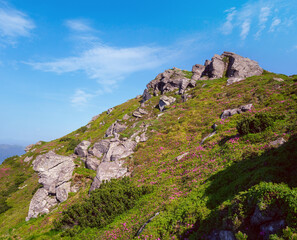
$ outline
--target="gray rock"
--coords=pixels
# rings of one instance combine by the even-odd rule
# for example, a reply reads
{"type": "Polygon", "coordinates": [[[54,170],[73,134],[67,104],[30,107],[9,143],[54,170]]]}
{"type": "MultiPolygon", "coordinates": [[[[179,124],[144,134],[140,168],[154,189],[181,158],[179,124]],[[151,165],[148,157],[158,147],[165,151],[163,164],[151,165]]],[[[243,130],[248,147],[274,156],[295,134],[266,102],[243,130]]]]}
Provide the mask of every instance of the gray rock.
{"type": "Polygon", "coordinates": [[[50,212],[50,209],[58,203],[55,197],[50,197],[47,190],[43,188],[41,188],[37,190],[32,199],[30,203],[28,215],[26,218],[26,221],[31,220],[29,219],[38,217],[38,215],[42,214],[46,214],[50,212]]]}
{"type": "Polygon", "coordinates": [[[114,109],[115,108],[109,108],[107,111],[108,116],[114,109]]]}
{"type": "Polygon", "coordinates": [[[144,115],[148,114],[148,112],[141,108],[139,108],[131,114],[133,115],[133,116],[138,118],[142,118],[144,115]]]}
{"type": "Polygon", "coordinates": [[[27,156],[24,160],[24,162],[28,162],[32,160],[33,158],[33,156],[29,157],[27,156]]]}
{"type": "Polygon", "coordinates": [[[104,137],[106,137],[117,136],[115,135],[125,130],[128,127],[124,124],[122,124],[116,121],[116,122],[111,125],[107,130],[104,137]]]}
{"type": "Polygon", "coordinates": [[[182,154],[175,158],[177,159],[174,160],[179,161],[183,158],[189,154],[189,152],[186,152],[182,154]]]}
{"type": "Polygon", "coordinates": [[[269,222],[271,223],[264,224],[260,226],[260,235],[262,235],[265,240],[269,239],[269,235],[277,233],[277,232],[285,227],[285,221],[283,220],[276,220],[278,221],[269,222]]]}
{"type": "Polygon", "coordinates": [[[86,157],[88,153],[88,147],[90,146],[91,142],[87,141],[83,140],[85,141],[83,141],[77,145],[78,146],[74,149],[74,153],[79,156],[82,157],[86,157]]]}
{"type": "Polygon", "coordinates": [[[195,86],[196,81],[193,79],[191,80],[186,78],[186,74],[178,68],[177,68],[166,70],[162,73],[161,73],[153,80],[147,85],[147,90],[152,89],[156,97],[159,93],[163,94],[167,92],[170,92],[182,89],[181,91],[182,91],[187,87],[195,86]]]}
{"type": "Polygon", "coordinates": [[[139,138],[140,142],[146,142],[148,139],[148,137],[147,137],[145,132],[143,132],[140,136],[140,140],[139,138]]]}
{"type": "Polygon", "coordinates": [[[280,82],[281,82],[285,81],[281,78],[278,78],[274,77],[273,80],[280,82]]]}
{"type": "Polygon", "coordinates": [[[161,97],[159,101],[159,108],[161,112],[164,110],[165,106],[169,106],[170,105],[176,101],[176,98],[170,96],[168,97],[164,95],[164,96],[161,97]]]}
{"type": "Polygon", "coordinates": [[[121,141],[120,140],[112,142],[111,141],[110,146],[108,152],[104,155],[103,160],[103,162],[110,161],[116,161],[120,159],[125,158],[134,153],[134,150],[136,146],[136,142],[129,140],[125,141],[121,141]]]}
{"type": "Polygon", "coordinates": [[[103,155],[103,154],[107,153],[110,145],[110,141],[108,140],[102,140],[98,142],[93,145],[94,146],[89,149],[89,154],[90,154],[98,158],[102,157],[103,155]]]}
{"type": "Polygon", "coordinates": [[[274,147],[278,147],[284,144],[286,141],[285,139],[281,137],[282,138],[278,138],[277,140],[270,142],[270,146],[274,147]]]}
{"type": "Polygon", "coordinates": [[[96,171],[100,163],[100,160],[95,157],[89,156],[88,156],[85,163],[86,168],[93,170],[95,170],[96,171]]]}
{"type": "Polygon", "coordinates": [[[31,144],[27,146],[26,146],[24,150],[26,151],[24,152],[27,152],[31,150],[35,145],[36,144],[31,144]]]}
{"type": "Polygon", "coordinates": [[[236,114],[240,114],[240,113],[248,111],[252,109],[253,105],[251,104],[247,104],[245,105],[238,107],[240,108],[230,109],[224,110],[220,117],[221,119],[225,119],[236,114]]]}
{"type": "Polygon", "coordinates": [[[143,103],[150,99],[151,97],[151,95],[147,89],[145,89],[142,96],[142,103],[143,103]]]}
{"type": "Polygon", "coordinates": [[[221,231],[216,230],[212,232],[207,238],[209,240],[236,240],[235,236],[234,236],[233,232],[225,230],[221,230],[221,231]]]}
{"type": "Polygon", "coordinates": [[[227,82],[227,86],[228,86],[234,83],[239,82],[243,80],[245,80],[245,78],[236,77],[232,77],[228,79],[227,82]]]}
{"type": "Polygon", "coordinates": [[[205,69],[205,66],[198,64],[197,64],[193,66],[192,69],[193,74],[192,77],[193,80],[200,80],[205,69]]]}
{"type": "Polygon", "coordinates": [[[261,75],[263,73],[263,69],[259,66],[257,62],[252,60],[248,58],[245,58],[234,53],[230,52],[225,52],[220,56],[227,58],[228,58],[228,65],[227,69],[226,74],[227,77],[246,78],[248,77],[261,75]]]}
{"type": "Polygon", "coordinates": [[[36,217],[40,214],[49,213],[51,207],[52,207],[60,201],[60,202],[64,201],[68,198],[68,194],[70,190],[70,182],[75,165],[71,157],[57,155],[52,151],[47,153],[36,157],[32,164],[35,171],[37,171],[40,178],[39,182],[44,186],[36,192],[31,201],[28,214],[26,221],[33,217],[36,217]],[[52,197],[49,195],[56,195],[52,197]]]}
{"type": "Polygon", "coordinates": [[[56,197],[59,202],[63,202],[67,200],[68,198],[68,193],[70,192],[70,188],[71,182],[65,182],[63,183],[59,186],[56,188],[56,197]]]}
{"type": "Polygon", "coordinates": [[[89,122],[90,123],[96,120],[100,117],[100,114],[97,115],[93,117],[92,118],[89,122]]]}
{"type": "Polygon", "coordinates": [[[100,188],[99,187],[103,181],[108,181],[114,178],[119,178],[124,176],[127,175],[128,171],[127,167],[125,166],[123,161],[116,161],[112,162],[103,162],[98,166],[96,176],[91,186],[90,191],[92,191],[98,188],[100,188]]]}
{"type": "Polygon", "coordinates": [[[124,119],[125,121],[129,119],[131,117],[127,114],[126,113],[123,117],[123,121],[124,119]]]}
{"type": "Polygon", "coordinates": [[[75,166],[73,161],[71,157],[63,156],[58,155],[51,151],[45,154],[37,156],[33,163],[32,163],[34,171],[37,171],[40,178],[39,181],[44,187],[47,191],[54,190],[49,193],[55,193],[55,188],[63,183],[68,181],[71,179],[73,170],[75,166]]]}
{"type": "Polygon", "coordinates": [[[252,216],[251,217],[250,221],[251,225],[253,225],[257,226],[270,221],[273,220],[274,214],[269,214],[261,212],[258,206],[255,209],[255,210],[252,216]]]}
{"type": "Polygon", "coordinates": [[[226,64],[223,60],[223,57],[219,55],[215,54],[210,63],[209,62],[206,62],[205,65],[205,71],[208,71],[206,72],[205,72],[210,79],[215,79],[223,77],[226,68],[226,64]],[[207,64],[209,63],[209,65],[207,64]]]}

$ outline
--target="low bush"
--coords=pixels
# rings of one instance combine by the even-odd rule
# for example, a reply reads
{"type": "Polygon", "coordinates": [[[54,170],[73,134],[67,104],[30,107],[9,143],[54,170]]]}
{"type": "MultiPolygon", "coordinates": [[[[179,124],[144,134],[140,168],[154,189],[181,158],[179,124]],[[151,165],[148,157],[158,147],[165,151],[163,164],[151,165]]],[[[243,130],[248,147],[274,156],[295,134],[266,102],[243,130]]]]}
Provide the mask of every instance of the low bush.
{"type": "Polygon", "coordinates": [[[114,179],[108,182],[105,182],[101,184],[100,188],[91,192],[90,197],[80,204],[75,204],[63,212],[60,220],[55,222],[54,225],[57,230],[66,229],[65,234],[72,236],[80,228],[92,227],[101,228],[111,223],[116,216],[134,207],[137,200],[144,195],[151,192],[153,188],[147,187],[137,187],[131,182],[129,178],[126,177],[122,179],[114,179]]]}
{"type": "Polygon", "coordinates": [[[269,113],[258,113],[253,116],[244,117],[238,122],[236,127],[238,132],[242,135],[245,135],[251,133],[258,133],[264,131],[273,125],[275,121],[282,118],[281,116],[277,116],[269,113]]]}

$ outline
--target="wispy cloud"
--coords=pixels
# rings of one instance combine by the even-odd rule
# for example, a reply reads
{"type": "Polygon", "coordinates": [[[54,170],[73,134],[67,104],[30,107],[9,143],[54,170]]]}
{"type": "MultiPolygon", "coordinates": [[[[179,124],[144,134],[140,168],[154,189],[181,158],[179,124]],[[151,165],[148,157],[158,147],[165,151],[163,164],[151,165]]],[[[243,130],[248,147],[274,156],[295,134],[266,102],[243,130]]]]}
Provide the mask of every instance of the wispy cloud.
{"type": "Polygon", "coordinates": [[[221,29],[222,33],[226,35],[231,34],[234,26],[233,25],[232,20],[233,22],[234,17],[236,14],[236,8],[234,7],[225,11],[227,13],[226,20],[221,29]]]}
{"type": "Polygon", "coordinates": [[[9,6],[6,2],[0,1],[0,39],[2,43],[7,44],[14,44],[16,41],[18,37],[26,37],[30,36],[31,30],[35,28],[35,25],[33,21],[24,13],[13,8],[9,6]]]}
{"type": "Polygon", "coordinates": [[[77,89],[74,94],[71,98],[70,100],[72,105],[75,107],[84,107],[89,101],[92,98],[97,95],[87,93],[83,90],[79,89],[77,89]]]}
{"type": "Polygon", "coordinates": [[[36,69],[49,72],[54,72],[59,74],[79,71],[83,71],[89,79],[94,79],[105,88],[112,88],[120,81],[129,75],[138,71],[150,69],[158,67],[165,63],[169,59],[173,57],[175,53],[165,48],[144,46],[125,48],[120,48],[103,45],[98,45],[82,52],[82,53],[77,56],[68,57],[48,62],[31,62],[27,63],[36,69]]]}
{"type": "Polygon", "coordinates": [[[251,34],[255,37],[253,38],[258,39],[266,29],[266,33],[270,33],[275,31],[275,30],[288,25],[293,26],[292,19],[296,20],[296,12],[292,9],[296,9],[296,7],[288,2],[281,0],[253,0],[243,5],[231,8],[225,11],[227,14],[222,25],[220,27],[222,34],[227,35],[238,32],[241,39],[244,40],[251,34]],[[291,21],[284,21],[288,19],[291,21]]]}
{"type": "Polygon", "coordinates": [[[92,31],[93,29],[90,25],[90,24],[87,20],[81,19],[70,19],[72,20],[67,20],[65,21],[65,25],[70,29],[74,31],[83,32],[92,31]]]}
{"type": "Polygon", "coordinates": [[[277,18],[275,18],[272,23],[270,27],[269,32],[274,32],[276,30],[277,26],[279,26],[281,22],[281,19],[277,18]]]}

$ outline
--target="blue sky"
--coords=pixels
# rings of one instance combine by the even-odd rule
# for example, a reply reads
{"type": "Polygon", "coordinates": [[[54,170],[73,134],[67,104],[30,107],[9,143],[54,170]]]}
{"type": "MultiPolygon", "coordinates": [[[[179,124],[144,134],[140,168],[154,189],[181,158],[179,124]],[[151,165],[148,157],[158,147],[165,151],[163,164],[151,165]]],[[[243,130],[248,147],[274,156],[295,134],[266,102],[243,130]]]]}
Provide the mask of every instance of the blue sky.
{"type": "Polygon", "coordinates": [[[1,109],[0,128],[0,143],[28,144],[43,140],[48,141],[62,136],[84,125],[94,116],[113,106],[117,105],[142,93],[147,83],[159,73],[173,66],[190,70],[195,63],[202,64],[216,53],[220,54],[224,51],[232,51],[255,60],[266,70],[289,75],[297,73],[297,6],[294,0],[244,1],[237,0],[221,1],[166,1],[138,1],[134,0],[94,1],[87,0],[81,1],[0,0],[0,105],[1,109]]]}

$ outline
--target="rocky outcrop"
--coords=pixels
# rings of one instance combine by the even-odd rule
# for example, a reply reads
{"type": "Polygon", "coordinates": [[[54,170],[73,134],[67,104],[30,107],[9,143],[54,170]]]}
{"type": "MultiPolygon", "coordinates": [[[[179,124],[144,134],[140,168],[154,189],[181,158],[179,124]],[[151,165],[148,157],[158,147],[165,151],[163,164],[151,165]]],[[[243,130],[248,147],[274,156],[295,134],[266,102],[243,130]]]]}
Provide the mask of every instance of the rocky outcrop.
{"type": "Polygon", "coordinates": [[[114,178],[119,178],[127,175],[128,171],[127,167],[125,166],[124,165],[124,161],[116,161],[112,162],[103,162],[98,166],[96,176],[91,186],[90,191],[92,191],[98,188],[100,188],[99,187],[103,181],[108,181],[114,178]]]}
{"type": "Polygon", "coordinates": [[[81,157],[86,157],[88,153],[88,147],[89,147],[91,143],[88,141],[82,141],[82,142],[78,144],[76,148],[74,150],[75,154],[81,157]]]}
{"type": "Polygon", "coordinates": [[[124,124],[122,124],[116,121],[116,122],[111,125],[107,130],[104,137],[112,137],[112,136],[116,137],[120,136],[117,134],[125,130],[128,127],[124,124]]]}
{"type": "Polygon", "coordinates": [[[173,68],[165,71],[161,73],[153,80],[146,86],[149,91],[151,88],[155,96],[169,92],[177,90],[179,90],[180,94],[184,92],[185,89],[189,86],[189,87],[193,87],[196,85],[196,81],[192,79],[186,78],[186,74],[181,70],[177,68],[173,68]]]}
{"type": "Polygon", "coordinates": [[[242,80],[248,77],[259,75],[263,74],[263,69],[259,66],[257,62],[252,60],[248,58],[245,58],[241,56],[231,52],[225,52],[221,55],[215,54],[211,61],[206,60],[204,66],[197,64],[193,66],[192,70],[193,74],[192,79],[195,80],[204,80],[205,78],[214,79],[225,77],[229,77],[228,85],[242,80]]]}
{"type": "Polygon", "coordinates": [[[30,204],[28,216],[25,220],[28,220],[33,217],[37,217],[39,214],[48,213],[50,208],[59,202],[63,202],[68,198],[68,194],[70,190],[70,182],[75,165],[71,157],[57,155],[52,151],[51,151],[43,155],[38,155],[32,164],[34,169],[38,174],[40,178],[39,182],[44,186],[36,192],[33,197],[30,204]]]}
{"type": "Polygon", "coordinates": [[[115,108],[109,108],[107,111],[108,116],[114,109],[115,108]]]}
{"type": "Polygon", "coordinates": [[[239,113],[245,112],[251,110],[251,109],[253,105],[252,104],[249,104],[241,106],[238,108],[224,110],[220,117],[221,119],[225,119],[236,114],[241,114],[239,113]]]}
{"type": "Polygon", "coordinates": [[[165,95],[161,97],[159,101],[159,108],[161,112],[164,110],[165,106],[169,106],[170,105],[176,101],[176,98],[170,96],[168,97],[165,95]]]}
{"type": "Polygon", "coordinates": [[[143,93],[141,102],[143,103],[150,99],[151,97],[151,95],[147,89],[145,89],[143,93]]]}

